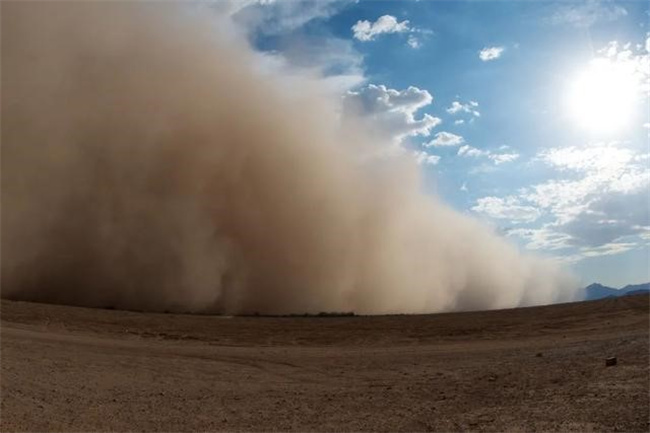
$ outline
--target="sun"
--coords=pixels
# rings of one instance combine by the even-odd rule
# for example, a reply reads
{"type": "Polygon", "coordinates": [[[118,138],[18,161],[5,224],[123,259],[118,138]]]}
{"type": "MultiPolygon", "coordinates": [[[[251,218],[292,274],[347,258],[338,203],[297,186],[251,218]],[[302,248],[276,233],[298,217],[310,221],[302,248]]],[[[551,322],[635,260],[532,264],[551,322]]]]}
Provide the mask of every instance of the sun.
{"type": "Polygon", "coordinates": [[[594,59],[587,68],[576,75],[571,82],[567,94],[567,103],[568,113],[577,126],[593,133],[610,133],[619,131],[628,126],[632,118],[638,90],[638,82],[633,68],[623,62],[618,62],[608,59],[594,59]]]}

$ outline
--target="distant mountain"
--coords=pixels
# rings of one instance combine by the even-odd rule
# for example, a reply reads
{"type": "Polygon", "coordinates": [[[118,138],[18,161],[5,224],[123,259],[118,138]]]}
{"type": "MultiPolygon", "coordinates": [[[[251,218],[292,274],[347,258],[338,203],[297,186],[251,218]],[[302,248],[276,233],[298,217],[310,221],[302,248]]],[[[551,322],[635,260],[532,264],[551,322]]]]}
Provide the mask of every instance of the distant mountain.
{"type": "Polygon", "coordinates": [[[634,285],[628,285],[620,289],[611,288],[598,283],[594,283],[584,288],[584,300],[592,300],[601,299],[609,297],[614,297],[646,293],[650,293],[650,283],[646,283],[634,285]]]}
{"type": "Polygon", "coordinates": [[[643,284],[632,285],[628,285],[619,290],[623,291],[626,294],[628,294],[650,292],[650,283],[641,283],[643,284]]]}
{"type": "Polygon", "coordinates": [[[594,283],[584,288],[584,300],[594,300],[603,298],[620,296],[621,294],[617,289],[605,286],[598,283],[594,283]]]}

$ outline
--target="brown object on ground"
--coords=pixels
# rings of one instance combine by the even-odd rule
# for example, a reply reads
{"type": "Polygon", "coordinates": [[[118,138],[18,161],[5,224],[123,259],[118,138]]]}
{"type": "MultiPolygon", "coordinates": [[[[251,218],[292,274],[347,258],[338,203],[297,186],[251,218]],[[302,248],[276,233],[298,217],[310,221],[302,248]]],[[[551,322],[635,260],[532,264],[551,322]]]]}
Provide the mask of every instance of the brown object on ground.
{"type": "Polygon", "coordinates": [[[605,360],[605,365],[608,366],[616,366],[617,364],[617,358],[615,357],[610,357],[605,360]]]}
{"type": "Polygon", "coordinates": [[[152,314],[2,301],[1,431],[395,431],[648,431],[648,337],[649,297],[641,295],[589,302],[510,310],[411,316],[275,318],[263,317],[223,317],[152,314]],[[618,369],[605,369],[601,360],[613,352],[627,361],[618,369]]]}

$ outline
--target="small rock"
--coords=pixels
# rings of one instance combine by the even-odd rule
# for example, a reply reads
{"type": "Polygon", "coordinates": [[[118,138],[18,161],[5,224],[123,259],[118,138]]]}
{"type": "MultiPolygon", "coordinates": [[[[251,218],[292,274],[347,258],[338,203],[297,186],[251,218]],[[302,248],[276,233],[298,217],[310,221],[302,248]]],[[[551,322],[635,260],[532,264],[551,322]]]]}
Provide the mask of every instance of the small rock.
{"type": "Polygon", "coordinates": [[[543,357],[543,353],[539,352],[534,356],[539,357],[543,357]]]}
{"type": "Polygon", "coordinates": [[[608,357],[610,358],[606,358],[605,363],[606,366],[616,366],[617,364],[617,358],[615,357],[608,357]]]}
{"type": "Polygon", "coordinates": [[[478,421],[482,423],[491,423],[495,421],[495,418],[491,417],[490,415],[484,414],[485,415],[481,415],[478,417],[478,421]]]}

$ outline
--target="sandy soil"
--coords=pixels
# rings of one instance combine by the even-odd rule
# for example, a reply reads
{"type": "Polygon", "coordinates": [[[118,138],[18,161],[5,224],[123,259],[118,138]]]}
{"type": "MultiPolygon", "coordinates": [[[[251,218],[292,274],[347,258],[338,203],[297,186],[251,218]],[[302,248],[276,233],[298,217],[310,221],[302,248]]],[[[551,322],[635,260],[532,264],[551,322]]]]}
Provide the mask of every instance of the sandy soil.
{"type": "Polygon", "coordinates": [[[649,431],[649,296],[635,296],[593,302],[509,310],[416,316],[310,318],[220,317],[140,313],[3,301],[1,309],[1,431],[166,431],[217,430],[238,431],[649,431]],[[607,356],[618,356],[618,366],[604,367],[607,356]]]}

